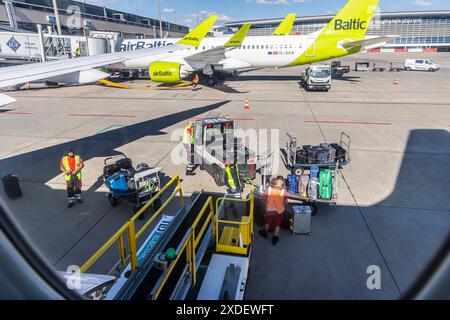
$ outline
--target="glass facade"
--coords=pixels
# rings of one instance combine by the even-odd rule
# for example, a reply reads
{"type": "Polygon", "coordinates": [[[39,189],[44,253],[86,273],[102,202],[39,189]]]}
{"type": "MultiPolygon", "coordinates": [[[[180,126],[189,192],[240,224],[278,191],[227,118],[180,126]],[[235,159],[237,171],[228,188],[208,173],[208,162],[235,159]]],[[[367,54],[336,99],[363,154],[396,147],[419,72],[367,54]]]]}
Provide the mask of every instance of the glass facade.
{"type": "MultiPolygon", "coordinates": [[[[71,0],[57,0],[58,7],[61,14],[65,13],[70,6],[79,6],[81,17],[86,19],[110,21],[110,22],[127,24],[153,28],[152,26],[159,27],[159,20],[111,9],[71,0]]],[[[53,13],[53,9],[52,0],[14,0],[14,6],[20,8],[24,8],[53,13]]],[[[189,29],[188,27],[163,21],[163,29],[170,31],[184,33],[188,33],[189,29]]],[[[22,28],[26,26],[22,24],[22,28]]]]}
{"type": "MultiPolygon", "coordinates": [[[[419,13],[391,13],[381,14],[374,19],[367,33],[370,36],[397,35],[400,37],[389,43],[393,45],[415,45],[419,46],[440,45],[450,45],[450,12],[419,13]]],[[[321,30],[333,17],[314,17],[298,18],[293,26],[292,34],[297,34],[306,35],[321,30]]],[[[249,35],[263,36],[264,35],[271,35],[281,21],[272,20],[271,23],[259,22],[253,22],[249,35]]],[[[226,24],[229,27],[237,27],[246,22],[242,21],[238,23],[231,22],[226,24]]]]}

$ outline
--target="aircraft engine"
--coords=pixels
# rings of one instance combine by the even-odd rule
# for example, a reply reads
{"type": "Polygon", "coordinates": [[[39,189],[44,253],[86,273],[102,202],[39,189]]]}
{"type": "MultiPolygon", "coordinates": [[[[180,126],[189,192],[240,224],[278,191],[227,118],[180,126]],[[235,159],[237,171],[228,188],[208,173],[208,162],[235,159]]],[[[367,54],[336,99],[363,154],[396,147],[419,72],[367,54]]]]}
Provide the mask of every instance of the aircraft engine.
{"type": "Polygon", "coordinates": [[[188,76],[188,73],[184,65],[179,63],[173,62],[157,61],[150,64],[149,73],[151,80],[155,82],[166,83],[175,83],[179,82],[188,76]]]}

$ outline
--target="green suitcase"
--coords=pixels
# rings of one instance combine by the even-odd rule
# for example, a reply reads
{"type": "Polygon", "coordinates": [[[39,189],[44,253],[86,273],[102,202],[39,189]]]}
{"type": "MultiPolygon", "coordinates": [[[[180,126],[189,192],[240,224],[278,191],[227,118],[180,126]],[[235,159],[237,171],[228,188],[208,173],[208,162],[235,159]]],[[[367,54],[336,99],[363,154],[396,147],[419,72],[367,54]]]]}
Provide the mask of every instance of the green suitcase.
{"type": "Polygon", "coordinates": [[[319,173],[319,198],[324,199],[328,199],[328,200],[332,198],[332,170],[327,169],[325,170],[321,170],[319,173]]]}

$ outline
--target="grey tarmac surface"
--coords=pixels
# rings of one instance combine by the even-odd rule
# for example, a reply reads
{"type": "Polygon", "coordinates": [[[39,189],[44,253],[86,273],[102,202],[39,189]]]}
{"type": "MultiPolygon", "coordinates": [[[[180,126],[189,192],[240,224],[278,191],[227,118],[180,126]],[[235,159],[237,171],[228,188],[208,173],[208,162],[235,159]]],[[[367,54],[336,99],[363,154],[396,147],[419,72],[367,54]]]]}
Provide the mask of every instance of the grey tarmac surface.
{"type": "MultiPolygon", "coordinates": [[[[274,248],[269,241],[255,235],[246,299],[395,299],[405,292],[422,270],[450,229],[450,54],[425,54],[361,54],[341,59],[353,67],[356,60],[386,64],[391,61],[401,62],[405,59],[430,57],[443,67],[439,72],[352,72],[343,78],[334,80],[330,92],[306,92],[297,85],[302,67],[287,69],[245,71],[215,88],[164,90],[143,90],[148,81],[140,80],[129,84],[142,89],[128,90],[91,85],[9,92],[19,101],[0,110],[0,176],[11,172],[19,175],[24,197],[17,200],[8,200],[0,187],[0,198],[14,213],[15,218],[35,245],[58,270],[83,263],[122,225],[133,215],[131,209],[124,204],[112,209],[106,198],[106,190],[101,181],[103,159],[123,151],[137,163],[144,162],[162,167],[165,173],[164,182],[180,173],[186,201],[192,192],[202,190],[223,191],[206,172],[198,171],[195,177],[184,177],[184,165],[174,162],[174,155],[180,146],[178,133],[191,118],[224,115],[236,118],[238,128],[275,130],[279,136],[279,146],[285,146],[287,132],[296,136],[300,144],[314,144],[338,141],[342,130],[351,136],[351,165],[344,169],[337,206],[320,205],[318,214],[312,220],[312,236],[292,236],[284,230],[278,245],[274,248]],[[87,164],[83,174],[84,203],[67,210],[64,177],[59,174],[59,160],[69,146],[75,148],[87,164]],[[379,266],[381,273],[381,290],[369,290],[366,285],[368,266],[379,266]],[[244,98],[249,98],[251,110],[244,110],[244,98]],[[399,85],[392,84],[398,78],[399,85]]],[[[109,271],[117,256],[115,247],[91,271],[100,273],[109,271]]],[[[175,214],[178,206],[174,201],[167,213],[175,214]]],[[[279,173],[288,174],[286,169],[280,162],[279,173]]]]}

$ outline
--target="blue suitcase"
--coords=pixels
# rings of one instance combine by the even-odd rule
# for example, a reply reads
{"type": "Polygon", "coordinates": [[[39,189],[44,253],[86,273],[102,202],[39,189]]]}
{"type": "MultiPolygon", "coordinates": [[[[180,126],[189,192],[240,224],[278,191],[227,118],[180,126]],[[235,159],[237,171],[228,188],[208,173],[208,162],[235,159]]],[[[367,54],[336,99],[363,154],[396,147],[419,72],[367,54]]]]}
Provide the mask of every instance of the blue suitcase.
{"type": "Polygon", "coordinates": [[[126,193],[129,189],[125,175],[121,173],[118,173],[109,178],[108,178],[107,182],[111,191],[114,193],[118,193],[118,194],[122,193],[126,193]]]}
{"type": "Polygon", "coordinates": [[[298,181],[298,177],[295,175],[289,175],[287,176],[287,180],[288,192],[290,193],[297,194],[299,189],[298,181]]]}

